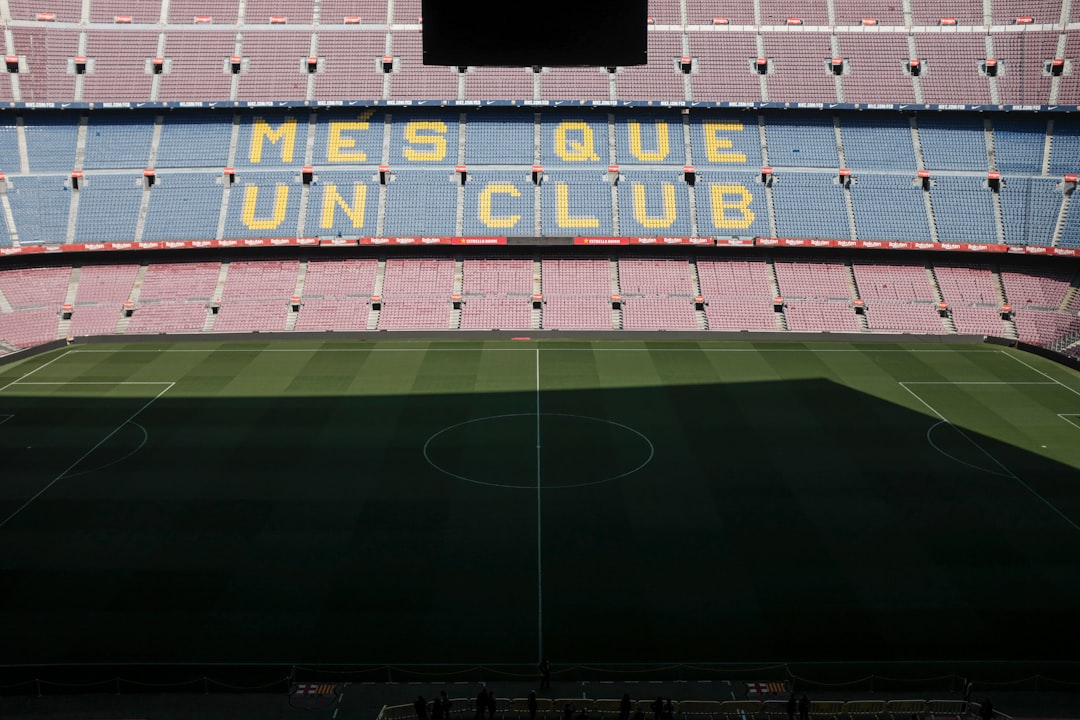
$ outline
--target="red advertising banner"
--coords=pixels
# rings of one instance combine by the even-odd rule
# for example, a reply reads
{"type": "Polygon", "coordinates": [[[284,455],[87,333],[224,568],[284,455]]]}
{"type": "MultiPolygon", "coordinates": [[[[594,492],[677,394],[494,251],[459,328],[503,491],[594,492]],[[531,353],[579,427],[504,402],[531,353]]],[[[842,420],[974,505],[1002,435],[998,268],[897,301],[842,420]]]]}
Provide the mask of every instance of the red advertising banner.
{"type": "Polygon", "coordinates": [[[626,245],[630,244],[630,239],[626,237],[575,237],[573,241],[575,245],[626,245]]]}
{"type": "Polygon", "coordinates": [[[756,239],[756,245],[766,247],[813,247],[906,250],[936,250],[970,252],[1003,253],[1010,251],[1010,246],[999,244],[943,243],[916,241],[841,240],[837,239],[791,238],[771,238],[761,237],[756,239]]]}
{"type": "Polygon", "coordinates": [[[507,245],[507,237],[455,237],[450,239],[452,245],[471,245],[475,246],[492,245],[507,245]]]}
{"type": "Polygon", "coordinates": [[[750,238],[716,238],[714,243],[718,246],[728,246],[749,247],[755,244],[754,239],[750,238]]]}
{"type": "Polygon", "coordinates": [[[712,245],[714,241],[710,238],[686,237],[630,237],[627,244],[636,245],[662,245],[666,246],[675,245],[712,245]]]}

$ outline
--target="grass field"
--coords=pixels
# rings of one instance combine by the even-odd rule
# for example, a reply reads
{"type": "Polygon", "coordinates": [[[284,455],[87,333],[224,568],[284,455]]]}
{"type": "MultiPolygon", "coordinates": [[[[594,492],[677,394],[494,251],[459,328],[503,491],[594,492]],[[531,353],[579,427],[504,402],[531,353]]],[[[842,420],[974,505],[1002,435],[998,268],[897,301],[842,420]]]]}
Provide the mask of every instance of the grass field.
{"type": "Polygon", "coordinates": [[[1080,375],[1037,357],[989,346],[670,342],[388,342],[77,345],[0,369],[0,610],[6,622],[0,664],[194,662],[533,664],[542,653],[563,664],[906,660],[1077,660],[1071,629],[1080,603],[1080,375]]]}

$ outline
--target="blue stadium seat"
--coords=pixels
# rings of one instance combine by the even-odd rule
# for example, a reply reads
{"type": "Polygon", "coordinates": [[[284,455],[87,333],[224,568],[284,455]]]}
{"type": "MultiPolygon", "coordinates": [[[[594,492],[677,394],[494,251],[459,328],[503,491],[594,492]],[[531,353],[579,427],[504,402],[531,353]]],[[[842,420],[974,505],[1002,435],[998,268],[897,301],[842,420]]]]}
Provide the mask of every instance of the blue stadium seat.
{"type": "Polygon", "coordinates": [[[777,217],[777,227],[780,237],[814,237],[840,239],[850,238],[850,230],[842,188],[834,180],[835,174],[807,173],[781,173],[774,181],[773,192],[777,217]]]}
{"type": "Polygon", "coordinates": [[[1078,198],[1074,197],[1070,202],[1063,229],[1060,245],[1070,247],[1080,247],[1080,202],[1078,202],[1078,198]]]}
{"type": "Polygon", "coordinates": [[[550,112],[541,115],[541,151],[542,164],[546,167],[589,166],[606,167],[609,163],[608,125],[606,115],[593,113],[585,115],[550,112]]]}
{"type": "Polygon", "coordinates": [[[692,115],[690,123],[691,150],[694,164],[698,170],[748,166],[757,170],[762,165],[760,136],[756,116],[751,115],[728,116],[724,115],[712,116],[692,115]]]}
{"type": "Polygon", "coordinates": [[[19,158],[16,123],[14,117],[8,116],[7,120],[0,124],[0,171],[10,174],[19,170],[21,165],[19,158]]]}
{"type": "Polygon", "coordinates": [[[231,189],[224,233],[225,238],[281,236],[290,237],[296,234],[302,186],[295,171],[261,172],[248,170],[238,173],[236,182],[231,189]]]}
{"type": "Polygon", "coordinates": [[[470,112],[467,120],[465,161],[467,165],[532,165],[534,161],[534,126],[531,115],[524,115],[520,113],[490,112],[470,112]]]}
{"type": "Polygon", "coordinates": [[[681,180],[681,174],[672,172],[624,172],[618,186],[620,234],[634,236],[670,236],[683,237],[691,235],[692,229],[687,185],[681,180]]]}
{"type": "Polygon", "coordinates": [[[856,228],[859,239],[872,240],[911,240],[928,241],[932,240],[921,187],[914,184],[914,175],[888,175],[861,173],[855,172],[851,192],[852,204],[856,220],[856,228]]]}
{"type": "Polygon", "coordinates": [[[153,133],[153,118],[149,116],[138,118],[132,118],[111,113],[91,113],[88,121],[85,156],[83,167],[88,170],[99,169],[123,169],[144,168],[148,166],[153,133]]]}
{"type": "Polygon", "coordinates": [[[874,114],[867,116],[853,116],[845,115],[841,117],[843,147],[846,166],[857,171],[862,169],[901,170],[915,173],[917,165],[909,122],[906,117],[893,114],[874,114]]]}
{"type": "Polygon", "coordinates": [[[313,237],[341,234],[346,236],[373,235],[376,229],[378,202],[380,188],[374,169],[365,172],[329,171],[316,169],[316,182],[311,186],[305,224],[305,235],[313,237]]]}
{"type": "Polygon", "coordinates": [[[1054,120],[1053,137],[1051,143],[1050,174],[1059,176],[1068,173],[1075,173],[1080,172],[1080,122],[1057,115],[1054,120]]]}
{"type": "Polygon", "coordinates": [[[83,243],[87,242],[134,241],[144,183],[141,172],[120,174],[87,174],[85,186],[81,186],[75,237],[75,242],[83,243]]]}
{"type": "Polygon", "coordinates": [[[1048,179],[1009,177],[1005,181],[1000,192],[1006,239],[1009,244],[1048,245],[1052,244],[1053,235],[1064,194],[1057,187],[1059,181],[1048,179]]]}
{"type": "Polygon", "coordinates": [[[391,128],[389,163],[393,171],[411,165],[419,169],[424,166],[443,164],[453,166],[457,164],[458,156],[458,131],[459,125],[458,112],[422,112],[394,113],[391,128]]]}
{"type": "Polygon", "coordinates": [[[603,180],[603,174],[594,170],[563,170],[548,174],[541,188],[542,234],[550,236],[566,236],[579,235],[610,236],[613,232],[611,196],[611,185],[603,180]]]}
{"type": "Polygon", "coordinates": [[[182,113],[165,115],[155,163],[156,168],[168,168],[172,167],[189,168],[201,167],[224,168],[228,163],[228,156],[232,127],[232,118],[230,114],[197,114],[182,113]]]}
{"type": "Polygon", "coordinates": [[[180,173],[158,172],[157,181],[151,189],[146,221],[142,238],[146,240],[152,240],[214,238],[217,229],[223,192],[220,173],[180,173]]]}
{"type": "Polygon", "coordinates": [[[992,191],[985,186],[985,181],[978,178],[950,176],[938,176],[930,190],[931,198],[940,242],[996,243],[998,239],[995,228],[992,191]]]}
{"type": "Polygon", "coordinates": [[[63,177],[45,176],[10,178],[7,192],[21,244],[60,244],[65,243],[71,195],[63,177]]]}
{"type": "Polygon", "coordinates": [[[415,170],[407,169],[394,172],[394,179],[386,187],[386,206],[384,234],[388,236],[454,236],[456,223],[457,185],[451,180],[452,168],[442,170],[415,170]]]}
{"type": "Polygon", "coordinates": [[[75,114],[61,113],[35,113],[26,116],[25,129],[30,169],[34,171],[68,171],[74,168],[78,136],[78,118],[75,114]]]}
{"type": "Polygon", "coordinates": [[[367,165],[376,166],[381,163],[384,128],[384,114],[358,108],[351,111],[336,110],[329,112],[319,112],[314,144],[313,163],[316,168],[340,165],[367,165]]]}
{"type": "Polygon", "coordinates": [[[771,236],[764,185],[759,182],[759,172],[722,172],[707,170],[698,174],[699,178],[695,188],[698,234],[704,236],[771,236]]]}
{"type": "Polygon", "coordinates": [[[788,115],[770,115],[765,122],[769,164],[776,167],[835,168],[840,167],[832,116],[807,115],[799,117],[788,115]]]}
{"type": "Polygon", "coordinates": [[[615,128],[616,140],[616,163],[630,165],[640,164],[651,165],[664,164],[682,166],[686,161],[685,144],[681,116],[669,113],[663,113],[654,115],[616,116],[615,128]]]}
{"type": "Polygon", "coordinates": [[[516,170],[470,170],[464,194],[464,214],[463,233],[470,236],[531,235],[535,234],[535,222],[534,205],[535,189],[528,176],[529,168],[522,167],[516,170]]]}
{"type": "Polygon", "coordinates": [[[945,169],[960,170],[988,171],[988,160],[982,120],[978,117],[955,113],[939,116],[931,116],[923,114],[918,115],[918,125],[925,166],[932,171],[945,169]]]}
{"type": "Polygon", "coordinates": [[[294,112],[266,111],[242,115],[234,164],[238,167],[270,169],[283,166],[297,168],[303,165],[307,139],[309,112],[294,112]]]}
{"type": "Polygon", "coordinates": [[[1047,125],[1046,120],[1006,117],[994,119],[994,129],[995,152],[998,171],[1005,173],[1027,173],[1040,174],[1047,125]]]}

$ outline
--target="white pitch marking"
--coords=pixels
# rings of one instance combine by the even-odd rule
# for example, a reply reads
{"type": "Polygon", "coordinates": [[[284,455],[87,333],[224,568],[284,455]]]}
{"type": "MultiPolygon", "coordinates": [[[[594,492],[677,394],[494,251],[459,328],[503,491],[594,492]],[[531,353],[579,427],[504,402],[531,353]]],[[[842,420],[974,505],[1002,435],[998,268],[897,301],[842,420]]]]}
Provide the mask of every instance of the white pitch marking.
{"type": "Polygon", "coordinates": [[[175,386],[175,382],[169,382],[166,387],[143,405],[89,450],[42,488],[0,523],[0,530],[3,527],[71,471],[123,428],[156,401],[175,386]]]}
{"type": "Polygon", "coordinates": [[[15,415],[11,414],[0,414],[0,425],[2,425],[15,417],[15,415]]]}
{"type": "Polygon", "coordinates": [[[0,393],[13,385],[19,382],[59,360],[65,357],[74,351],[69,351],[62,354],[26,373],[17,379],[12,381],[0,388],[0,393]]]}
{"type": "Polygon", "coordinates": [[[1012,354],[1002,351],[998,351],[1009,357],[1037,373],[1051,380],[1053,384],[1057,384],[1075,394],[1080,396],[1080,391],[1065,384],[1044,372],[1034,367],[1028,363],[1012,354]]]}
{"type": "Polygon", "coordinates": [[[1080,417],[1080,413],[1058,413],[1057,415],[1062,419],[1080,430],[1080,425],[1069,418],[1076,417],[1080,417]]]}
{"type": "Polygon", "coordinates": [[[1080,532],[1080,525],[1079,525],[1004,465],[974,440],[959,427],[952,423],[943,415],[907,386],[904,382],[899,382],[900,386],[936,415],[944,422],[952,427],[1007,473],[1009,477],[1017,482],[1075,529],[1080,532]]]}
{"type": "Polygon", "coordinates": [[[133,386],[169,384],[169,381],[97,381],[93,382],[87,381],[53,382],[28,382],[16,381],[13,385],[22,386],[51,386],[86,385],[93,386],[98,385],[121,386],[133,385],[133,386]]]}
{"type": "Polygon", "coordinates": [[[1053,382],[1037,381],[1024,381],[1020,382],[1002,381],[904,381],[908,385],[1010,385],[1053,385],[1058,383],[1053,382]]]}

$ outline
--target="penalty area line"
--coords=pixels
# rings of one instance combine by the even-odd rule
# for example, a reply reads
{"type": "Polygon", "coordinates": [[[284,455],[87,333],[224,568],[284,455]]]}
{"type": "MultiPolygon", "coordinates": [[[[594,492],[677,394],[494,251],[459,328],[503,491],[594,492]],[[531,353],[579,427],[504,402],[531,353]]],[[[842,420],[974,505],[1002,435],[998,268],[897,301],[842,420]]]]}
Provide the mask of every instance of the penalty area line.
{"type": "MultiPolygon", "coordinates": [[[[1007,475],[1003,476],[1012,479],[1020,485],[1076,530],[1080,532],[1080,525],[1062,511],[1028,484],[971,437],[961,428],[950,421],[941,413],[922,398],[904,382],[897,383],[942,421],[936,425],[944,424],[952,427],[952,428],[1003,470],[1007,475]]],[[[940,449],[931,442],[930,444],[940,453],[940,449]]],[[[957,460],[947,455],[950,459],[957,460]]]]}
{"type": "Polygon", "coordinates": [[[67,476],[81,463],[90,456],[123,428],[137,417],[175,386],[175,381],[167,383],[151,383],[159,385],[163,384],[167,385],[152,398],[145,403],[86,452],[71,464],[13,512],[0,522],[0,530],[58,482],[67,476]]]}

